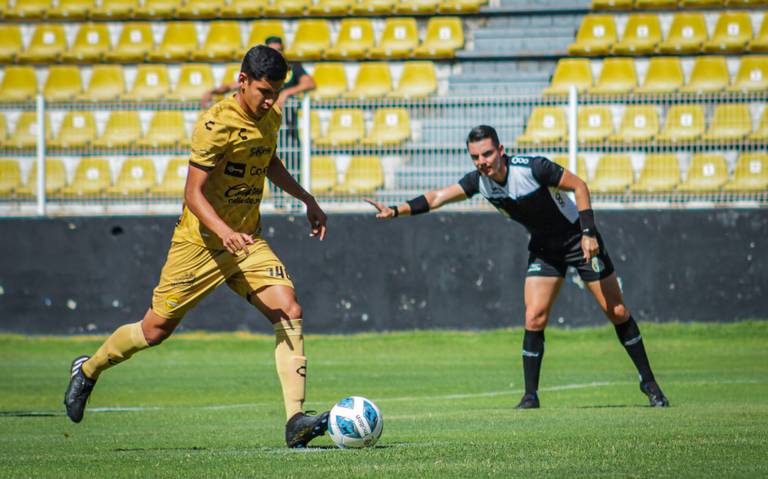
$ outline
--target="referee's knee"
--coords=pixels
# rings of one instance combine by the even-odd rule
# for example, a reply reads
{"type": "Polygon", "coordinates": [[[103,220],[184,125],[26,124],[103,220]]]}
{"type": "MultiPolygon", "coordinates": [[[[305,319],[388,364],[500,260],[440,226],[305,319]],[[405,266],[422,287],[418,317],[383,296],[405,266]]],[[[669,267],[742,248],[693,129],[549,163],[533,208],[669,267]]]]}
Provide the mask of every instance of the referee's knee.
{"type": "Polygon", "coordinates": [[[532,331],[539,331],[544,329],[547,323],[548,315],[546,310],[530,309],[526,309],[525,326],[526,329],[532,331]]]}
{"type": "Polygon", "coordinates": [[[606,315],[611,322],[615,324],[620,324],[626,321],[629,317],[629,312],[624,304],[618,303],[620,304],[610,305],[609,306],[606,311],[606,315]]]}

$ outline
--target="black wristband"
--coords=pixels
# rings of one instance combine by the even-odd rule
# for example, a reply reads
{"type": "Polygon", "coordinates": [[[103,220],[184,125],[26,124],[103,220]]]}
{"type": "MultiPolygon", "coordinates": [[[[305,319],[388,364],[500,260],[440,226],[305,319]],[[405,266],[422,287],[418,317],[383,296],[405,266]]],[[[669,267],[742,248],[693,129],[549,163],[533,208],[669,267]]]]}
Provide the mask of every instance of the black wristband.
{"type": "Polygon", "coordinates": [[[398,217],[399,215],[399,211],[397,205],[393,205],[388,208],[392,209],[394,212],[393,218],[394,217],[398,217]]]}
{"type": "Polygon", "coordinates": [[[410,206],[410,215],[416,215],[428,212],[430,208],[427,199],[423,194],[417,197],[407,201],[406,203],[410,206]]]}
{"type": "Polygon", "coordinates": [[[595,237],[597,234],[597,230],[595,225],[594,214],[593,210],[591,208],[589,209],[579,211],[579,217],[582,235],[591,237],[595,237]]]}

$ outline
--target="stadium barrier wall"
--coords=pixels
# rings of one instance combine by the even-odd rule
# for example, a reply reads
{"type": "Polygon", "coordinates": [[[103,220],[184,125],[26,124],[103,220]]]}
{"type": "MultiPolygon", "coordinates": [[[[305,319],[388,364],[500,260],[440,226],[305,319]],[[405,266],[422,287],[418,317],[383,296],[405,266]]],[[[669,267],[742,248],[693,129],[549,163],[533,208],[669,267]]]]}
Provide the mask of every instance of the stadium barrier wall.
{"type": "MultiPolygon", "coordinates": [[[[264,220],[264,236],[284,262],[295,284],[309,334],[422,329],[480,329],[523,326],[524,313],[523,286],[527,256],[527,237],[523,228],[495,214],[441,212],[383,223],[369,214],[331,215],[327,240],[322,243],[308,238],[308,228],[302,215],[267,215],[264,220]]],[[[79,217],[50,219],[2,219],[0,227],[0,331],[35,334],[108,333],[120,324],[139,320],[147,309],[167,252],[175,217],[79,217]]],[[[597,219],[624,288],[628,307],[640,321],[728,321],[768,317],[768,209],[711,209],[707,210],[668,210],[598,211],[597,219]]],[[[183,321],[181,330],[246,331],[269,333],[271,328],[258,312],[224,285],[200,303],[183,321]]],[[[606,324],[600,311],[574,272],[570,271],[550,319],[552,326],[569,327],[606,324]]]]}

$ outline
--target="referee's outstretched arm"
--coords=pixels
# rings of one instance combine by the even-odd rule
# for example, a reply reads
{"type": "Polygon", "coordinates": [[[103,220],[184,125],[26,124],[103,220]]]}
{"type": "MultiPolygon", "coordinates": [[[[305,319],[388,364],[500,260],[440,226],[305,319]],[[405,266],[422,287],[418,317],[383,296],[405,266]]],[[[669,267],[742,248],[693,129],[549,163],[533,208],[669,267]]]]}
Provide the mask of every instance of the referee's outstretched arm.
{"type": "Polygon", "coordinates": [[[389,219],[401,216],[410,216],[425,213],[438,208],[448,203],[460,201],[467,199],[464,189],[457,183],[441,189],[431,191],[407,201],[399,205],[386,206],[371,199],[366,199],[366,201],[378,210],[376,217],[380,219],[389,219]]]}

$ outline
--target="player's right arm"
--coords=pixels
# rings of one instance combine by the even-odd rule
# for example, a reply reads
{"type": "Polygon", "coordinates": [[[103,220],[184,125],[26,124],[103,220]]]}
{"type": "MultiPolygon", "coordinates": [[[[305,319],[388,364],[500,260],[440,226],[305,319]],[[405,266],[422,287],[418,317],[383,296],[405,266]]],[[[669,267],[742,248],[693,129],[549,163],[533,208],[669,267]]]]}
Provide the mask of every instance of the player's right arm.
{"type": "Polygon", "coordinates": [[[376,217],[380,219],[390,219],[399,216],[410,216],[415,214],[419,214],[434,210],[448,203],[460,201],[467,199],[467,196],[463,187],[459,184],[454,184],[447,187],[437,190],[430,191],[424,194],[399,205],[388,206],[370,199],[365,200],[378,210],[376,217]]]}

